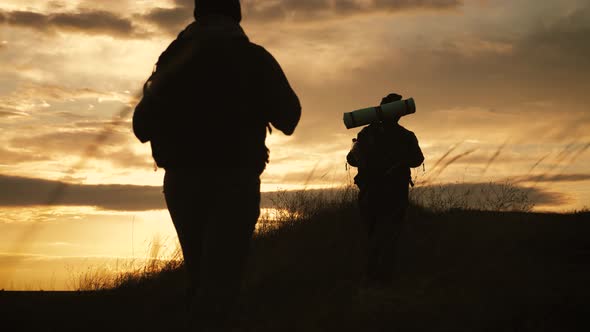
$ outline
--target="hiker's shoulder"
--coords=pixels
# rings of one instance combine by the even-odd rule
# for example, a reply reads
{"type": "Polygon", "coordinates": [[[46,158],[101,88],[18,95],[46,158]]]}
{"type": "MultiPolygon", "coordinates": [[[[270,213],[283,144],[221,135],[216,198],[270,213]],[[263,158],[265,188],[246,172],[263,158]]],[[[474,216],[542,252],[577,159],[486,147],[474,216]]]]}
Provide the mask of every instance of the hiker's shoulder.
{"type": "Polygon", "coordinates": [[[357,134],[358,138],[366,137],[373,134],[374,129],[374,125],[370,124],[372,125],[368,125],[362,128],[361,131],[357,134]]]}
{"type": "Polygon", "coordinates": [[[274,57],[267,49],[262,46],[252,42],[248,42],[245,46],[246,49],[249,54],[259,59],[257,60],[270,62],[271,61],[276,61],[274,57]]]}
{"type": "Polygon", "coordinates": [[[396,130],[402,134],[403,135],[407,137],[415,137],[415,136],[414,132],[406,128],[399,124],[396,124],[395,130],[396,130]]]}

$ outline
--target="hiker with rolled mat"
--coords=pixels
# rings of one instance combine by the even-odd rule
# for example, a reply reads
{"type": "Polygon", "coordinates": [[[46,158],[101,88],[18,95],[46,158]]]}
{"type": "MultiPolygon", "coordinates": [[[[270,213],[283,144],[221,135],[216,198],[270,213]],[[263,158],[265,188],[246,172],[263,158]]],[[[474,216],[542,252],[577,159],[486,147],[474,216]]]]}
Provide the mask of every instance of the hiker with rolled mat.
{"type": "Polygon", "coordinates": [[[415,112],[415,104],[413,99],[402,100],[402,95],[390,94],[382,99],[380,106],[363,109],[344,114],[344,122],[348,129],[366,125],[353,140],[353,146],[347,157],[348,164],[359,169],[354,182],[359,188],[358,201],[363,225],[367,238],[367,260],[365,281],[369,287],[387,286],[392,280],[398,239],[405,220],[408,203],[409,186],[412,182],[410,168],[417,167],[423,163],[424,157],[414,133],[401,126],[398,122],[401,117],[415,112]]]}

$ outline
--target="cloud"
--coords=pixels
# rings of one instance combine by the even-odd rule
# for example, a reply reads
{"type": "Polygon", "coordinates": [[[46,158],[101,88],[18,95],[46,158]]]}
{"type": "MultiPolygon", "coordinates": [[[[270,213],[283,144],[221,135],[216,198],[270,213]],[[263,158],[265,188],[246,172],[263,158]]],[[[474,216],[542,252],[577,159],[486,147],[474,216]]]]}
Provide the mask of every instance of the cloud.
{"type": "MultiPolygon", "coordinates": [[[[245,12],[255,7],[273,6],[279,11],[265,22],[277,23],[284,21],[294,24],[271,24],[276,30],[256,26],[255,16],[245,15],[248,31],[277,57],[305,106],[302,122],[292,140],[273,147],[273,155],[285,158],[284,162],[275,157],[269,169],[273,182],[305,182],[308,173],[282,175],[311,160],[325,143],[340,144],[333,149],[343,151],[342,156],[326,154],[339,162],[348,150],[354,131],[344,131],[340,118],[342,112],[378,103],[382,95],[392,90],[415,97],[419,105],[418,114],[403,120],[403,124],[415,131],[422,143],[429,145],[428,151],[469,138],[476,138],[484,143],[501,142],[512,135],[528,136],[526,143],[540,144],[533,146],[516,145],[514,154],[503,154],[497,161],[499,168],[509,162],[522,160],[523,165],[533,149],[549,151],[555,138],[585,137],[588,117],[579,119],[573,115],[574,108],[560,103],[576,103],[588,105],[588,95],[583,89],[588,83],[586,65],[590,56],[587,41],[589,17],[585,8],[573,9],[569,2],[555,5],[559,10],[543,13],[533,1],[526,1],[513,11],[515,4],[500,1],[492,6],[500,10],[481,15],[481,8],[468,1],[460,15],[451,14],[403,15],[388,17],[383,2],[367,1],[365,8],[357,1],[243,1],[245,12]],[[355,18],[370,13],[376,14],[367,19],[337,21],[338,18],[355,18]],[[320,22],[325,18],[331,19],[327,24],[304,24],[313,20],[320,22]],[[536,10],[524,12],[518,8],[533,6],[536,10]],[[539,100],[539,105],[524,104],[539,100]],[[433,112],[442,109],[452,110],[448,112],[433,112]],[[313,16],[314,11],[322,12],[319,16],[313,16]],[[577,72],[569,69],[578,66],[577,72]]],[[[58,44],[49,49],[43,47],[28,49],[12,56],[19,61],[3,61],[7,67],[24,62],[31,66],[43,66],[48,73],[56,73],[60,83],[77,88],[94,84],[98,87],[110,86],[137,67],[109,64],[115,59],[131,58],[139,64],[144,54],[150,54],[142,72],[147,71],[163,45],[162,35],[149,41],[101,40],[96,47],[83,47],[86,59],[58,44]],[[130,53],[106,52],[110,48],[130,53]],[[137,47],[145,43],[151,46],[145,49],[137,47]],[[48,58],[56,49],[60,52],[48,58]]],[[[111,114],[104,104],[99,111],[85,112],[89,99],[65,105],[58,101],[71,97],[61,92],[54,97],[49,89],[31,89],[28,105],[39,104],[41,95],[53,108],[19,108],[57,129],[63,124],[67,130],[99,128],[95,117],[111,114]],[[58,124],[50,117],[62,111],[58,124]],[[76,114],[87,115],[87,122],[75,118],[76,114]],[[73,120],[65,122],[66,111],[73,120]]],[[[173,34],[191,18],[193,1],[160,1],[153,4],[171,4],[172,8],[143,8],[133,11],[114,9],[115,0],[100,2],[101,9],[132,17],[140,27],[147,21],[153,24],[150,28],[173,34]]],[[[24,129],[22,118],[13,118],[14,131],[5,127],[3,141],[10,143],[12,138],[35,136],[46,133],[50,128],[32,123],[35,133],[24,129]]],[[[10,56],[20,48],[36,45],[15,36],[0,54],[10,56]]],[[[483,150],[463,160],[467,164],[484,164],[488,159],[483,150]]],[[[48,75],[29,75],[31,82],[59,82],[48,75]]],[[[518,164],[497,172],[498,177],[516,175],[518,164]]],[[[62,12],[76,11],[75,5],[51,10],[62,12]]],[[[76,35],[76,40],[94,44],[94,39],[76,35]]],[[[58,159],[71,153],[65,149],[57,148],[58,159]]],[[[16,98],[12,106],[23,105],[23,98],[16,98]]],[[[312,181],[322,182],[320,172],[312,181]]],[[[4,144],[4,148],[16,151],[15,147],[4,144]]],[[[87,8],[97,8],[91,0],[87,8]]],[[[41,39],[47,39],[44,34],[34,34],[41,39]]],[[[13,175],[22,165],[14,165],[13,175]]],[[[42,141],[35,145],[42,151],[42,141]]],[[[29,171],[17,174],[36,174],[29,171]]],[[[72,94],[72,98],[84,98],[72,94]]]]}
{"type": "Polygon", "coordinates": [[[28,114],[23,112],[21,112],[15,109],[2,107],[0,104],[0,118],[9,118],[20,117],[24,117],[28,116],[28,114]]]}
{"type": "MultiPolygon", "coordinates": [[[[528,53],[540,55],[542,59],[563,62],[565,59],[581,61],[587,65],[590,64],[590,44],[586,41],[590,32],[590,5],[586,5],[566,15],[562,16],[551,22],[539,22],[534,32],[527,37],[521,45],[523,49],[528,51],[528,53]]],[[[577,62],[569,65],[576,67],[581,63],[577,62]]],[[[546,65],[552,65],[549,61],[546,65]]],[[[539,60],[533,58],[530,60],[539,60]]]]}
{"type": "Polygon", "coordinates": [[[100,160],[108,161],[113,165],[126,168],[149,168],[152,163],[151,156],[134,152],[129,146],[131,135],[129,122],[103,121],[82,121],[72,124],[76,127],[81,127],[75,130],[51,132],[29,137],[17,137],[9,141],[9,145],[13,150],[21,146],[21,153],[0,149],[0,156],[7,155],[12,162],[17,162],[48,160],[54,160],[61,156],[78,156],[85,159],[100,160]],[[110,126],[112,129],[99,145],[98,142],[104,134],[104,129],[110,126]],[[22,151],[23,147],[27,151],[22,151]]]}
{"type": "Polygon", "coordinates": [[[550,191],[542,188],[521,186],[516,184],[506,183],[448,183],[439,185],[418,186],[412,189],[411,196],[412,200],[423,206],[437,209],[464,208],[483,210],[519,210],[534,206],[547,206],[558,207],[571,203],[570,197],[566,194],[550,191]]]}
{"type": "MultiPolygon", "coordinates": [[[[161,186],[113,185],[95,185],[73,184],[63,182],[12,176],[0,175],[0,207],[55,206],[89,206],[105,210],[126,211],[141,211],[166,209],[161,186]],[[63,193],[57,200],[53,195],[63,188],[63,193]]],[[[461,184],[443,184],[435,186],[422,186],[414,188],[412,196],[427,203],[430,196],[434,191],[442,199],[453,196],[459,204],[462,199],[466,200],[464,206],[479,207],[491,205],[502,200],[511,201],[515,204],[532,203],[543,206],[561,206],[571,202],[567,195],[535,187],[529,187],[499,183],[465,183],[461,184]]],[[[277,192],[267,192],[262,194],[262,200],[261,207],[268,208],[273,207],[272,201],[276,198],[277,192]]],[[[333,195],[338,191],[334,189],[309,190],[314,193],[323,191],[325,195],[333,195]]],[[[294,197],[298,192],[294,191],[281,194],[287,197],[294,197]]]]}
{"type": "Polygon", "coordinates": [[[534,183],[542,182],[547,183],[547,182],[551,183],[560,182],[579,182],[590,181],[590,174],[577,173],[575,174],[568,174],[546,175],[535,175],[523,177],[519,177],[516,179],[520,182],[536,182],[534,183]]]}
{"type": "Polygon", "coordinates": [[[117,101],[125,104],[132,102],[133,97],[129,94],[118,92],[99,91],[91,88],[70,88],[62,86],[49,84],[29,83],[24,85],[20,91],[18,91],[21,97],[25,96],[30,97],[36,96],[38,98],[50,100],[66,100],[88,98],[97,98],[100,102],[107,101],[117,101]]]}
{"type": "MultiPolygon", "coordinates": [[[[17,137],[10,141],[11,146],[18,146],[37,151],[43,151],[51,153],[58,153],[79,154],[95,142],[101,133],[97,130],[62,131],[56,131],[34,136],[24,137],[17,137]]],[[[102,147],[115,147],[120,146],[128,142],[129,135],[119,132],[112,132],[109,136],[103,143],[102,147]]]]}
{"type": "MultiPolygon", "coordinates": [[[[58,31],[83,33],[91,35],[107,35],[118,38],[144,38],[149,35],[134,20],[144,22],[155,26],[161,31],[169,35],[175,35],[187,24],[193,19],[194,2],[190,0],[173,0],[173,6],[164,8],[160,7],[154,8],[145,13],[137,13],[127,17],[122,16],[103,7],[99,9],[90,9],[85,7],[76,11],[67,11],[52,13],[44,13],[32,11],[12,11],[0,10],[0,24],[5,24],[16,27],[27,28],[46,33],[58,31]]],[[[353,16],[376,14],[388,14],[411,11],[437,10],[452,10],[463,6],[463,0],[377,0],[369,2],[361,0],[292,0],[264,1],[252,0],[242,2],[242,9],[245,19],[254,23],[264,23],[281,21],[298,22],[313,22],[328,19],[338,19],[353,16]]],[[[64,10],[64,6],[52,6],[52,10],[64,10]]]]}
{"type": "Polygon", "coordinates": [[[166,209],[161,187],[151,186],[117,185],[92,185],[72,184],[56,181],[0,175],[0,206],[9,207],[42,206],[48,205],[71,206],[90,206],[105,210],[128,211],[140,211],[162,209],[166,209]],[[63,187],[63,194],[52,204],[55,193],[63,187]]]}
{"type": "MultiPolygon", "coordinates": [[[[381,36],[381,49],[360,54],[341,68],[337,67],[340,60],[360,49],[354,47],[329,49],[330,45],[345,43],[350,37],[363,45],[362,50],[373,50],[370,42],[363,43],[362,38],[368,39],[378,35],[361,24],[357,30],[366,31],[360,39],[349,29],[339,35],[341,39],[332,36],[324,43],[321,38],[322,29],[313,29],[319,36],[309,34],[304,38],[299,38],[301,33],[294,28],[288,38],[279,38],[268,45],[281,58],[291,60],[288,76],[302,99],[304,106],[304,117],[295,138],[298,143],[310,138],[319,143],[333,139],[333,133],[343,133],[339,117],[341,112],[374,104],[390,89],[415,98],[419,104],[418,113],[401,121],[415,132],[423,142],[436,142],[441,145],[467,138],[476,138],[484,142],[497,142],[512,138],[511,143],[558,142],[575,137],[587,137],[588,107],[590,101],[587,90],[590,67],[590,44],[586,40],[590,32],[590,7],[573,9],[565,4],[560,12],[547,13],[540,17],[524,15],[529,22],[522,22],[497,12],[489,18],[478,17],[478,24],[469,24],[473,14],[466,11],[466,17],[443,15],[434,16],[432,21],[420,20],[420,26],[399,19],[400,33],[392,28],[381,36]],[[312,51],[308,44],[319,45],[325,50],[312,51]],[[328,58],[315,66],[313,58],[328,58]],[[309,54],[314,55],[310,61],[301,61],[309,54]],[[326,80],[326,84],[318,85],[317,80],[326,80]],[[459,26],[457,22],[465,22],[466,26],[459,26]],[[289,44],[296,39],[297,45],[289,44]]],[[[509,5],[503,5],[504,10],[514,9],[509,5]]],[[[349,142],[342,142],[343,150],[349,142]]]]}
{"type": "Polygon", "coordinates": [[[174,8],[157,8],[152,10],[142,17],[143,20],[155,25],[167,34],[174,35],[178,34],[181,29],[193,19],[193,10],[185,7],[176,7],[174,8]]]}
{"type": "Polygon", "coordinates": [[[376,0],[371,2],[356,0],[282,0],[278,1],[245,1],[243,10],[246,18],[258,22],[278,21],[283,20],[303,22],[314,21],[325,19],[340,18],[356,15],[362,15],[382,13],[388,14],[407,11],[426,10],[449,10],[459,8],[464,3],[460,0],[376,0]]]}
{"type": "Polygon", "coordinates": [[[135,97],[129,94],[125,93],[110,91],[100,91],[89,88],[69,88],[52,84],[44,84],[27,82],[21,85],[14,91],[0,98],[0,111],[11,112],[23,115],[27,115],[21,111],[34,111],[40,109],[44,109],[48,107],[48,102],[56,102],[60,103],[69,102],[73,102],[85,99],[94,99],[94,101],[99,103],[108,102],[117,102],[128,106],[134,105],[136,101],[135,97]]]}
{"type": "MultiPolygon", "coordinates": [[[[542,97],[552,99],[561,96],[561,103],[587,99],[587,94],[583,82],[587,82],[587,73],[590,69],[590,47],[586,37],[590,34],[590,6],[587,6],[573,10],[569,13],[551,18],[540,19],[532,23],[529,31],[520,37],[504,36],[500,41],[491,36],[485,38],[497,43],[510,45],[510,52],[504,53],[495,53],[469,60],[451,55],[445,57],[447,63],[474,70],[468,74],[478,78],[486,77],[492,82],[501,80],[513,82],[511,86],[518,84],[519,88],[504,94],[521,94],[533,100],[532,93],[537,98],[542,97]],[[494,72],[502,74],[495,76],[494,72]]],[[[499,104],[497,109],[503,109],[499,104]]]]}
{"type": "Polygon", "coordinates": [[[61,86],[46,84],[31,84],[27,83],[0,100],[0,119],[6,118],[8,123],[12,121],[13,128],[2,133],[5,144],[0,151],[0,163],[17,164],[24,162],[61,159],[65,157],[81,157],[87,159],[105,161],[119,167],[150,168],[151,162],[149,155],[136,153],[131,149],[130,144],[133,140],[130,117],[121,118],[121,114],[130,112],[134,97],[126,93],[110,92],[102,92],[87,88],[75,88],[69,89],[61,86]],[[114,105],[122,110],[109,120],[105,120],[101,112],[110,110],[114,105]],[[16,125],[15,116],[28,116],[16,125]],[[36,127],[34,131],[20,129],[31,125],[36,127]],[[88,110],[88,105],[91,101],[93,109],[88,110]]]}
{"type": "MultiPolygon", "coordinates": [[[[337,19],[353,16],[383,13],[389,14],[408,11],[429,10],[450,10],[459,8],[464,3],[460,0],[377,0],[370,2],[359,0],[290,0],[268,1],[251,0],[242,2],[242,10],[245,21],[255,23],[265,23],[283,21],[297,22],[301,23],[318,21],[326,19],[337,19]]],[[[174,0],[175,6],[171,8],[156,8],[143,15],[138,16],[143,20],[156,26],[166,33],[173,35],[177,34],[181,28],[193,19],[194,2],[190,0],[174,0]]]]}
{"type": "Polygon", "coordinates": [[[65,32],[74,32],[83,33],[91,35],[107,35],[120,38],[131,38],[141,34],[136,25],[128,18],[123,17],[111,12],[99,10],[87,10],[76,12],[47,13],[42,13],[30,11],[4,11],[0,10],[0,24],[6,24],[10,26],[27,28],[46,33],[58,31],[65,32]]]}
{"type": "Polygon", "coordinates": [[[48,156],[38,153],[31,153],[30,151],[16,150],[10,150],[0,146],[0,165],[11,165],[28,162],[47,160],[48,156]]]}

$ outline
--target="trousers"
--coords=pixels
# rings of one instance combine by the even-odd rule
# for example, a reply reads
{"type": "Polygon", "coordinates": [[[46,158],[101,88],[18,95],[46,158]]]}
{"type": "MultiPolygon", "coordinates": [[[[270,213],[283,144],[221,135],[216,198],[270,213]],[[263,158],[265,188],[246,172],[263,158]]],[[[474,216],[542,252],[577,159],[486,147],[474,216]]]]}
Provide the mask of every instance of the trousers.
{"type": "Polygon", "coordinates": [[[201,319],[213,321],[223,320],[231,309],[240,291],[251,239],[260,213],[260,184],[259,175],[255,172],[220,172],[208,170],[182,169],[167,169],[164,180],[164,193],[168,209],[177,233],[182,250],[189,281],[189,292],[191,311],[193,315],[198,315],[201,319]]]}
{"type": "Polygon", "coordinates": [[[365,231],[366,240],[365,251],[366,259],[365,278],[368,283],[377,284],[387,284],[391,283],[396,263],[399,246],[399,238],[405,225],[406,219],[407,204],[405,200],[399,198],[383,196],[387,193],[376,191],[366,191],[359,194],[359,205],[363,227],[365,231]]]}

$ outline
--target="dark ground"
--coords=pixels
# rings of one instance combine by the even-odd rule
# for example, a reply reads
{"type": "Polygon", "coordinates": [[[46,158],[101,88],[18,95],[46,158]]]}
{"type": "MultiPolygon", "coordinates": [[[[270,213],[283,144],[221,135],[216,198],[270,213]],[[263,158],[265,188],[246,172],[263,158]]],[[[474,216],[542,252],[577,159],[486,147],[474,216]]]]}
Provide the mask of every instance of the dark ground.
{"type": "MultiPolygon", "coordinates": [[[[416,208],[411,210],[408,225],[401,244],[398,273],[393,287],[384,289],[363,289],[358,287],[362,244],[354,206],[325,211],[311,221],[295,224],[256,238],[243,295],[235,324],[240,326],[239,331],[590,331],[590,213],[564,215],[550,214],[453,211],[434,215],[416,208]]],[[[182,270],[164,274],[153,280],[109,291],[91,292],[0,292],[0,320],[4,331],[127,331],[178,330],[181,325],[183,279],[182,270]]]]}

